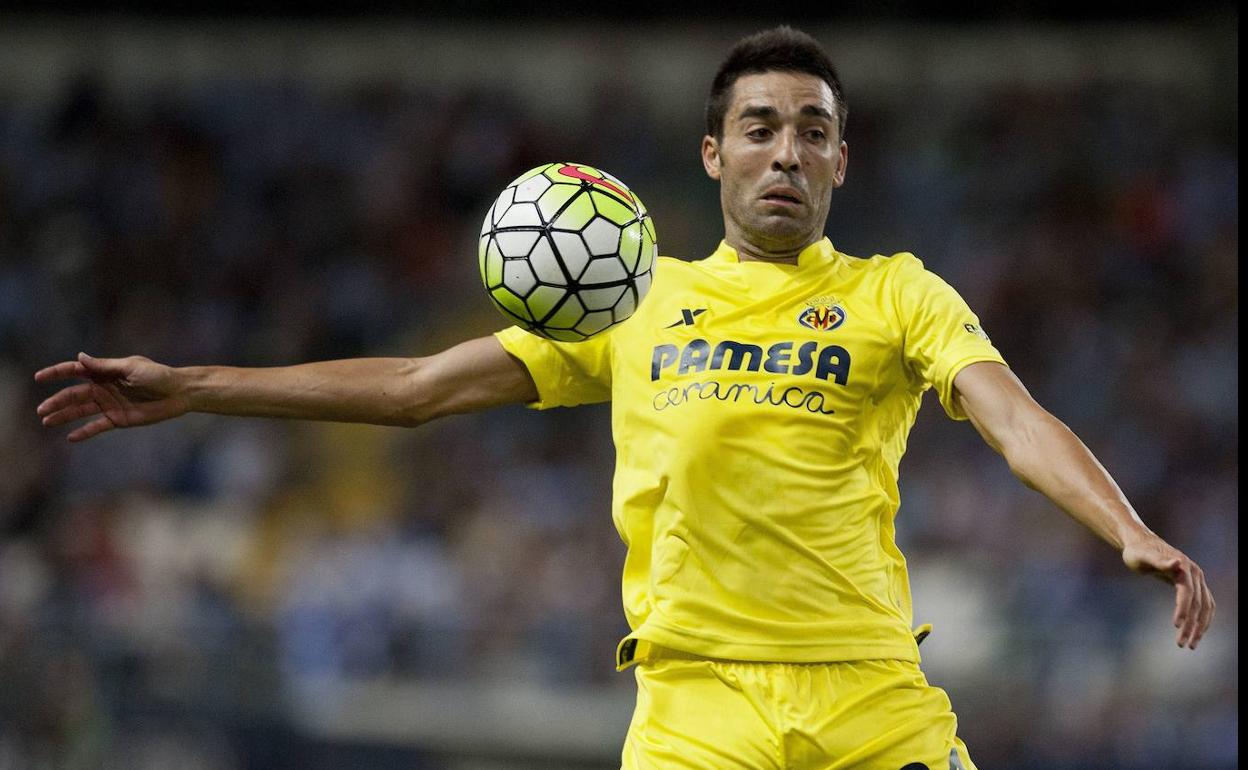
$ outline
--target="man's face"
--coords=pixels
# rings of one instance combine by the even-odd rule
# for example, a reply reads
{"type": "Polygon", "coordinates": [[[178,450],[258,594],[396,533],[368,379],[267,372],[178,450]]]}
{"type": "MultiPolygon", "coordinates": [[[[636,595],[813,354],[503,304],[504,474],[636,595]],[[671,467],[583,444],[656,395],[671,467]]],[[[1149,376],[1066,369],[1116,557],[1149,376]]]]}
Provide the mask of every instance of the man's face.
{"type": "Polygon", "coordinates": [[[725,216],[726,241],[740,249],[745,244],[759,257],[791,255],[822,237],[833,189],[843,185],[848,147],[838,139],[839,129],[833,93],[827,83],[817,76],[802,73],[771,71],[740,76],[735,82],[724,120],[722,138],[703,137],[702,156],[708,176],[721,182],[721,202],[725,216]]]}

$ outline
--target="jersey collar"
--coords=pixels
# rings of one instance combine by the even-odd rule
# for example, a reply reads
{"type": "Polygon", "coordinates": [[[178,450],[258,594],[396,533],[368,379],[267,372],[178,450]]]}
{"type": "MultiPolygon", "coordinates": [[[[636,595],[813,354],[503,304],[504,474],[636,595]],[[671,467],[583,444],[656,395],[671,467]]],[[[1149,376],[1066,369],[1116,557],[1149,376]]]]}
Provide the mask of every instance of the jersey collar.
{"type": "MultiPolygon", "coordinates": [[[[820,265],[829,265],[837,261],[839,254],[828,238],[824,237],[808,246],[799,253],[797,268],[804,269],[820,265]]],[[[708,257],[706,261],[717,263],[740,263],[738,251],[722,240],[716,250],[708,257]]],[[[782,267],[791,267],[786,264],[782,267]]]]}

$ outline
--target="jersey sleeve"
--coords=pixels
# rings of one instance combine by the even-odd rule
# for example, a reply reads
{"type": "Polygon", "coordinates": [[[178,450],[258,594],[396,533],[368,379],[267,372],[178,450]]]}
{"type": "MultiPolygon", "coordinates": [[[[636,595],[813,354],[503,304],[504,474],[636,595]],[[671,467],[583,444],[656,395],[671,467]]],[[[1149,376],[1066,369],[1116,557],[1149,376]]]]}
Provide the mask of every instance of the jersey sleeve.
{"type": "Polygon", "coordinates": [[[568,343],[549,340],[530,333],[517,326],[513,326],[494,334],[505,350],[524,364],[536,384],[539,396],[538,400],[529,404],[530,408],[540,409],[603,402],[611,399],[612,375],[611,371],[612,359],[610,333],[603,333],[582,342],[568,343]]]}
{"type": "Polygon", "coordinates": [[[966,365],[983,361],[1006,362],[981,327],[979,320],[956,290],[935,274],[925,269],[921,261],[911,254],[901,254],[896,257],[900,262],[894,275],[894,294],[904,335],[903,354],[905,365],[915,379],[935,389],[947,414],[955,420],[966,420],[966,416],[953,397],[953,380],[966,365]]]}

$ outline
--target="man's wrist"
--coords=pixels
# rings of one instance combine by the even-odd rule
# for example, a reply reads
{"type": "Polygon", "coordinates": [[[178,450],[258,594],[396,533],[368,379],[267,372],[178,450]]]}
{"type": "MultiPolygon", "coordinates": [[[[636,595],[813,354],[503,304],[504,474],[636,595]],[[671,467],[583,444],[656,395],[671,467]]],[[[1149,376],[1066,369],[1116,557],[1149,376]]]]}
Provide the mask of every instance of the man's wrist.
{"type": "Polygon", "coordinates": [[[1125,523],[1120,526],[1117,536],[1120,546],[1119,550],[1123,551],[1130,546],[1158,537],[1155,533],[1135,517],[1133,516],[1131,521],[1125,523]]]}
{"type": "Polygon", "coordinates": [[[171,371],[174,387],[174,394],[187,406],[187,412],[208,411],[209,403],[207,397],[207,382],[211,367],[202,366],[175,367],[171,371]]]}

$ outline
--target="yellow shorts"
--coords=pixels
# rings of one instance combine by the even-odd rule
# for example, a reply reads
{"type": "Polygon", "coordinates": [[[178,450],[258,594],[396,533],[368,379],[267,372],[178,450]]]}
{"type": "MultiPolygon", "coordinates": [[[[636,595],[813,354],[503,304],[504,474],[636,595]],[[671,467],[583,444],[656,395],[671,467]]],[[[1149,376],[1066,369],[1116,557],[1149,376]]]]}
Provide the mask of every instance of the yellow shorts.
{"type": "Polygon", "coordinates": [[[622,754],[623,770],[834,770],[976,770],[963,743],[956,736],[956,719],[945,691],[929,685],[916,663],[893,660],[874,660],[818,664],[761,663],[707,659],[640,642],[635,673],[638,686],[637,704],[622,754]]]}

